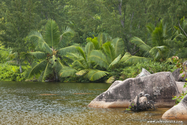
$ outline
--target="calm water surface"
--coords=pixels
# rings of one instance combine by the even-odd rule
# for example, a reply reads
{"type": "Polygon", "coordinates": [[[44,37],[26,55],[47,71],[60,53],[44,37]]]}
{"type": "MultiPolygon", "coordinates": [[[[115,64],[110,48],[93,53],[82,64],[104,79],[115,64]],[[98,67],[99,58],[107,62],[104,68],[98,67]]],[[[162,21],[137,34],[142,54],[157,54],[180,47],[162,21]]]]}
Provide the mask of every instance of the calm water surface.
{"type": "MultiPolygon", "coordinates": [[[[105,91],[110,85],[101,83],[48,83],[10,82],[0,82],[0,125],[36,125],[34,124],[42,125],[137,125],[142,125],[149,124],[153,125],[162,124],[181,124],[180,121],[165,121],[161,119],[162,114],[169,109],[158,109],[155,111],[150,111],[135,113],[130,113],[124,112],[125,108],[113,109],[105,109],[91,108],[87,107],[90,101],[94,99],[97,95],[105,91]]],[[[187,122],[182,121],[184,125],[187,122]]]]}

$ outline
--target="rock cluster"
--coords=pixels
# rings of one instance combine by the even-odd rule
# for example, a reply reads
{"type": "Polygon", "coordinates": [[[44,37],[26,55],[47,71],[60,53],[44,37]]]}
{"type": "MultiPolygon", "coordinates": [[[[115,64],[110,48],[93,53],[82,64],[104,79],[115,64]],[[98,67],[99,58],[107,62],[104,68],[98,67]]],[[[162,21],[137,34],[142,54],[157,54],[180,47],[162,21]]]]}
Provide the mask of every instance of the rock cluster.
{"type": "MultiPolygon", "coordinates": [[[[187,77],[186,73],[184,78],[184,75],[180,73],[180,69],[175,70],[173,73],[169,72],[161,72],[153,74],[150,74],[146,69],[142,69],[142,72],[135,78],[129,78],[123,81],[118,80],[113,83],[107,90],[99,95],[93,100],[89,103],[88,107],[109,108],[117,108],[122,107],[127,108],[132,102],[136,100],[138,94],[142,92],[147,94],[150,95],[149,99],[156,103],[155,106],[158,107],[172,107],[172,108],[165,112],[162,117],[164,119],[187,119],[187,95],[185,96],[181,102],[177,105],[175,105],[175,101],[171,99],[174,97],[172,96],[178,96],[182,93],[187,91],[187,88],[183,88],[187,77]]],[[[146,102],[146,99],[142,97],[139,101],[142,102],[146,102]]]]}
{"type": "Polygon", "coordinates": [[[150,95],[150,99],[156,102],[155,106],[160,107],[172,107],[175,103],[176,102],[172,100],[172,96],[179,95],[179,91],[176,84],[174,77],[173,77],[172,73],[168,72],[160,72],[155,74],[147,75],[142,76],[144,77],[130,78],[123,81],[116,81],[104,92],[99,95],[93,100],[92,100],[88,106],[91,107],[107,108],[122,107],[128,107],[130,103],[130,101],[134,99],[136,95],[138,95],[141,91],[150,95]]]}

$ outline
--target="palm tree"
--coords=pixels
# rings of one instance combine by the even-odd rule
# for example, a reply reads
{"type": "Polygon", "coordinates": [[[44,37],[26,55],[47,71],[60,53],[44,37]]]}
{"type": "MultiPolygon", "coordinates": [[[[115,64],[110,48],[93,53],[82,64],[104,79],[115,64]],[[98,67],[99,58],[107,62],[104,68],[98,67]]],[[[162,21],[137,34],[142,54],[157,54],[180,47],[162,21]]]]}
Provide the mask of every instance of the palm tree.
{"type": "Polygon", "coordinates": [[[57,81],[59,80],[59,72],[64,66],[63,62],[65,62],[63,56],[68,52],[75,50],[75,46],[70,46],[66,47],[64,46],[66,43],[67,37],[71,36],[75,33],[70,28],[66,28],[66,29],[61,36],[59,30],[58,26],[54,20],[48,20],[48,21],[45,27],[45,34],[43,38],[42,34],[36,31],[33,31],[28,35],[29,41],[33,42],[35,46],[35,52],[30,52],[31,56],[32,55],[38,59],[37,62],[33,63],[32,68],[28,71],[27,76],[28,77],[30,77],[36,74],[40,73],[40,76],[38,80],[43,82],[44,81],[47,79],[49,79],[57,81]]]}
{"type": "Polygon", "coordinates": [[[61,75],[62,77],[66,77],[71,76],[75,74],[78,76],[85,76],[91,81],[95,81],[107,75],[110,75],[111,77],[107,80],[107,82],[111,82],[114,80],[114,76],[111,76],[112,74],[110,73],[109,69],[111,69],[115,67],[115,65],[120,63],[121,57],[124,51],[124,44],[122,40],[123,39],[118,38],[112,39],[108,35],[104,33],[101,33],[97,36],[99,37],[89,38],[87,40],[88,42],[84,48],[80,47],[76,47],[78,53],[69,53],[68,57],[73,60],[72,67],[67,67],[61,70],[61,75]]]}
{"type": "Polygon", "coordinates": [[[152,59],[156,61],[163,61],[172,56],[176,51],[174,51],[174,47],[172,46],[174,42],[172,39],[173,38],[169,35],[167,34],[171,31],[168,31],[167,26],[161,21],[157,27],[155,27],[152,25],[148,25],[147,28],[151,35],[151,36],[150,40],[149,38],[146,44],[142,39],[141,39],[137,37],[133,37],[131,40],[131,42],[138,46],[144,53],[144,60],[146,56],[147,58],[148,59],[152,59]]]}

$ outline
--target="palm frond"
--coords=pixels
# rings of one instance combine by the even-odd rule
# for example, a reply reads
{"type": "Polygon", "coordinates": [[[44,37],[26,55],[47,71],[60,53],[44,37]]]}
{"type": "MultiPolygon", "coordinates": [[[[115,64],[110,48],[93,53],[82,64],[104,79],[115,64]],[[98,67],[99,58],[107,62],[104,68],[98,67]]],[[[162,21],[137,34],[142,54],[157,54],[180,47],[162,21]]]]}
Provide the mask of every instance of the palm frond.
{"type": "Polygon", "coordinates": [[[34,52],[29,52],[29,54],[30,54],[37,58],[38,59],[45,59],[47,57],[46,53],[38,51],[34,52]]]}
{"type": "Polygon", "coordinates": [[[85,75],[88,71],[89,70],[81,70],[75,74],[78,76],[82,76],[85,75]]]}
{"type": "Polygon", "coordinates": [[[64,33],[60,35],[60,39],[59,43],[63,45],[63,47],[67,46],[69,42],[69,39],[73,37],[75,34],[75,33],[70,27],[66,27],[66,29],[62,32],[64,33]]]}
{"type": "Polygon", "coordinates": [[[155,26],[151,23],[146,26],[146,27],[149,33],[151,34],[154,30],[155,26]]]}
{"type": "Polygon", "coordinates": [[[90,54],[90,55],[89,59],[97,64],[102,67],[106,68],[107,69],[109,64],[108,63],[106,57],[102,52],[103,51],[97,50],[93,50],[90,54]]]}
{"type": "Polygon", "coordinates": [[[107,75],[108,73],[109,72],[98,70],[90,70],[87,75],[87,76],[90,81],[94,81],[99,79],[107,75]]]}
{"type": "Polygon", "coordinates": [[[120,62],[133,64],[134,63],[143,62],[151,60],[150,58],[142,57],[136,56],[132,56],[130,53],[126,52],[124,56],[121,58],[120,62]]]}
{"type": "Polygon", "coordinates": [[[115,79],[114,75],[113,77],[112,75],[110,78],[106,80],[106,83],[113,83],[115,79]]]}
{"type": "Polygon", "coordinates": [[[84,58],[85,62],[87,62],[87,58],[85,53],[83,49],[80,47],[76,47],[76,48],[81,56],[84,58]]]}
{"type": "Polygon", "coordinates": [[[123,54],[124,52],[125,44],[124,46],[124,41],[120,38],[117,38],[113,39],[111,43],[113,44],[115,50],[115,54],[116,56],[120,54],[123,54]]]}
{"type": "Polygon", "coordinates": [[[46,66],[44,71],[42,73],[39,79],[38,80],[42,82],[44,82],[44,81],[48,75],[53,74],[52,66],[51,68],[49,62],[48,62],[46,66]]]}
{"type": "Polygon", "coordinates": [[[78,53],[69,53],[65,56],[68,58],[74,61],[77,60],[82,60],[84,58],[78,53]]]}
{"type": "Polygon", "coordinates": [[[74,76],[77,71],[77,70],[70,67],[65,67],[59,72],[61,73],[59,73],[61,77],[67,77],[74,76]]]}
{"type": "Polygon", "coordinates": [[[36,50],[43,51],[41,52],[46,52],[52,54],[52,51],[48,44],[46,43],[41,34],[42,33],[40,33],[36,31],[31,31],[33,32],[30,32],[28,36],[29,40],[29,41],[33,42],[36,47],[36,50]]]}
{"type": "Polygon", "coordinates": [[[59,41],[60,37],[59,27],[58,26],[54,20],[48,20],[48,21],[45,26],[45,40],[47,43],[51,48],[56,47],[59,41]]]}
{"type": "Polygon", "coordinates": [[[47,62],[48,61],[44,60],[39,63],[33,63],[32,68],[28,69],[28,71],[26,72],[29,72],[25,74],[27,74],[26,77],[28,77],[28,78],[36,74],[40,73],[40,71],[44,70],[46,66],[47,62]]]}
{"type": "Polygon", "coordinates": [[[99,38],[95,37],[93,39],[89,37],[88,39],[87,37],[87,42],[92,42],[94,46],[95,49],[99,50],[100,49],[98,39],[99,38]]]}
{"type": "Polygon", "coordinates": [[[167,55],[165,55],[169,53],[166,53],[166,51],[167,47],[165,46],[156,46],[152,48],[149,52],[151,55],[152,53],[152,56],[156,59],[163,57],[167,57],[167,55]]]}
{"type": "Polygon", "coordinates": [[[107,33],[106,33],[99,33],[98,37],[99,47],[101,50],[103,43],[113,40],[112,39],[107,33]]]}
{"type": "Polygon", "coordinates": [[[147,52],[148,51],[152,48],[151,47],[145,43],[139,38],[138,37],[134,37],[129,41],[131,42],[138,46],[140,49],[147,52]]]}
{"type": "Polygon", "coordinates": [[[164,40],[163,34],[163,30],[162,27],[156,27],[154,31],[153,31],[151,35],[152,37],[152,42],[153,46],[159,46],[164,45],[163,39],[164,40]]]}
{"type": "Polygon", "coordinates": [[[91,51],[95,48],[92,42],[88,42],[85,47],[85,51],[87,55],[89,55],[91,51]]]}
{"type": "Polygon", "coordinates": [[[67,54],[68,53],[73,52],[77,52],[77,48],[76,50],[77,45],[73,45],[71,46],[65,47],[58,50],[58,54],[61,56],[63,56],[67,54]]]}
{"type": "Polygon", "coordinates": [[[81,60],[75,60],[72,64],[73,67],[84,68],[82,69],[88,68],[86,64],[85,65],[85,61],[81,60]]]}
{"type": "Polygon", "coordinates": [[[120,62],[124,62],[131,57],[131,54],[128,52],[127,51],[121,59],[120,62]]]}
{"type": "Polygon", "coordinates": [[[114,60],[116,56],[115,51],[115,49],[113,45],[112,46],[111,42],[107,42],[103,44],[102,48],[104,52],[107,56],[108,61],[111,62],[112,62],[113,58],[114,60]]]}
{"type": "Polygon", "coordinates": [[[121,58],[121,53],[119,56],[115,58],[109,66],[109,68],[115,65],[119,62],[121,58]]]}

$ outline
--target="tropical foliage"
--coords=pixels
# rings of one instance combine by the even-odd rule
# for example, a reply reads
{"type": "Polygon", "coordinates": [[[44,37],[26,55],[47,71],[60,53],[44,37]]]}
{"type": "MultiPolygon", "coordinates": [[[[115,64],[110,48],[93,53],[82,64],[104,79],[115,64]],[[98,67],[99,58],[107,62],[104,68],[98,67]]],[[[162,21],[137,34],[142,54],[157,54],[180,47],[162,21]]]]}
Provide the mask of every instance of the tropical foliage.
{"type": "Polygon", "coordinates": [[[66,28],[66,29],[61,36],[59,30],[58,26],[54,20],[49,20],[46,25],[45,28],[45,34],[43,38],[42,34],[36,31],[33,31],[29,34],[28,39],[29,37],[29,41],[33,42],[33,43],[36,47],[34,52],[30,52],[30,54],[34,56],[35,58],[39,59],[38,61],[32,64],[32,68],[27,72],[28,77],[32,77],[31,76],[36,74],[41,73],[40,78],[39,76],[39,81],[43,81],[47,79],[57,81],[59,80],[59,71],[64,67],[63,62],[64,61],[62,57],[64,55],[69,51],[73,50],[74,46],[64,47],[62,46],[66,44],[66,43],[67,37],[73,34],[74,33],[70,28],[66,28]]]}
{"type": "MultiPolygon", "coordinates": [[[[71,59],[73,62],[71,67],[67,67],[61,70],[61,75],[62,77],[66,77],[71,76],[75,74],[78,76],[86,76],[90,81],[94,81],[99,79],[107,75],[115,75],[109,72],[109,69],[114,69],[114,67],[120,63],[121,58],[124,51],[124,43],[120,38],[110,39],[112,38],[108,35],[104,33],[101,33],[97,36],[99,37],[89,38],[87,39],[87,43],[85,47],[76,47],[77,51],[77,53],[69,53],[67,57],[71,59]]],[[[114,76],[112,76],[106,81],[109,82],[110,82],[114,80],[114,76]]]]}
{"type": "MultiPolygon", "coordinates": [[[[184,59],[187,54],[187,45],[186,41],[187,35],[186,18],[186,1],[182,0],[174,1],[169,1],[157,0],[158,1],[145,0],[141,1],[133,0],[67,0],[1,0],[0,7],[0,44],[0,62],[7,65],[14,66],[19,66],[19,73],[21,74],[25,71],[24,66],[31,67],[27,75],[32,78],[32,76],[35,77],[40,78],[40,81],[50,80],[73,81],[88,81],[103,82],[109,79],[107,82],[117,79],[125,72],[123,69],[129,71],[127,67],[135,66],[138,62],[142,64],[146,61],[161,62],[161,66],[166,60],[169,61],[170,57],[174,55],[184,59]],[[71,28],[65,28],[62,26],[67,26],[71,28]],[[63,32],[63,36],[59,34],[63,32]],[[41,77],[37,77],[39,73],[41,77]]],[[[130,77],[134,75],[126,75],[130,77]]]]}

